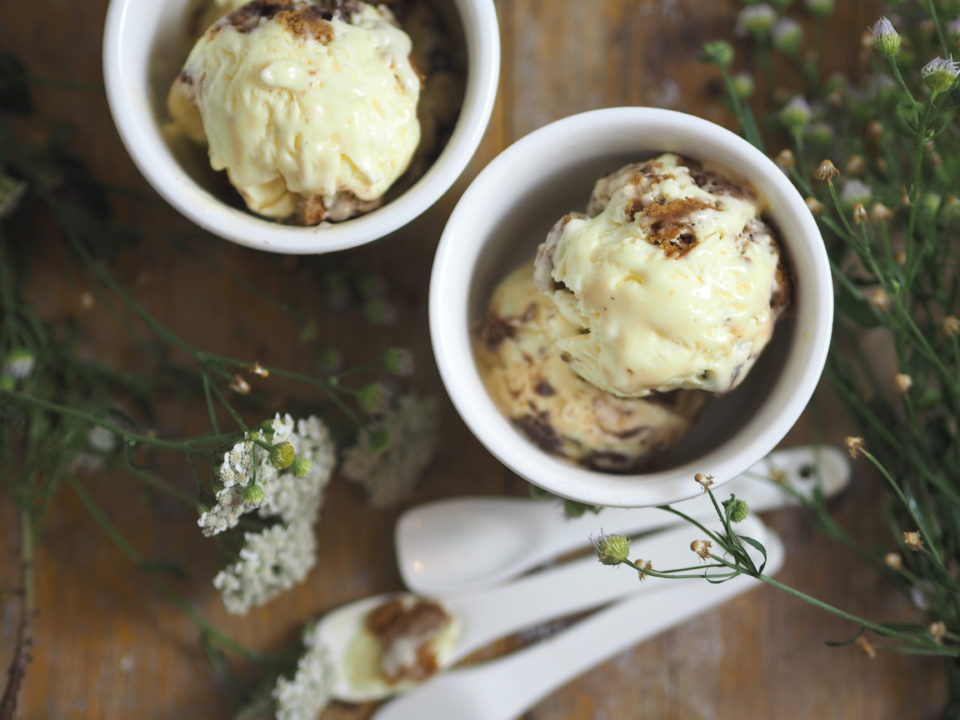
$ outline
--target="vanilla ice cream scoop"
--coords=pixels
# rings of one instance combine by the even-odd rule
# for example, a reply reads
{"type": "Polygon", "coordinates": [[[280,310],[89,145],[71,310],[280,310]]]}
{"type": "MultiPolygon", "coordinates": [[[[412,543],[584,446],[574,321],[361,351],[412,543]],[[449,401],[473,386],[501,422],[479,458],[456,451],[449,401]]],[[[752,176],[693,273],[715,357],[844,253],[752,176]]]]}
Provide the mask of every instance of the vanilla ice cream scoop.
{"type": "Polygon", "coordinates": [[[578,332],[558,340],[558,348],[568,355],[571,369],[597,387],[620,397],[639,397],[683,388],[723,393],[739,385],[771,338],[777,317],[789,301],[789,285],[773,231],[760,218],[762,205],[745,184],[736,184],[725,175],[670,153],[643,163],[630,165],[597,182],[585,214],[571,213],[557,223],[539,249],[536,264],[536,283],[578,332]]]}
{"type": "Polygon", "coordinates": [[[397,25],[388,9],[353,0],[320,0],[316,2],[253,0],[219,19],[198,39],[167,99],[175,129],[208,147],[210,165],[224,171],[251,211],[270,218],[313,224],[326,220],[342,220],[377,207],[390,187],[406,170],[421,138],[417,110],[421,81],[410,61],[411,41],[397,25]]]}
{"type": "Polygon", "coordinates": [[[637,399],[618,398],[581,379],[570,367],[567,356],[558,349],[557,340],[577,334],[577,327],[562,316],[552,302],[534,285],[532,261],[516,269],[499,284],[490,300],[487,315],[476,342],[476,355],[481,376],[495,404],[512,423],[542,449],[593,469],[616,472],[637,471],[682,438],[694,422],[706,400],[706,394],[698,391],[680,391],[637,399]]]}

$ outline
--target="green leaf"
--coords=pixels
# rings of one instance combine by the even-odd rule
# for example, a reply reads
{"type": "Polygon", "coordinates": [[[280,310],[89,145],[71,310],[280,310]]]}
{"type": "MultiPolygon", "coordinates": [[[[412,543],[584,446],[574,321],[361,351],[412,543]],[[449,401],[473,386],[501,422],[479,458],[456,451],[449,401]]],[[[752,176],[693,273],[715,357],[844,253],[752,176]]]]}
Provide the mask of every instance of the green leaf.
{"type": "Polygon", "coordinates": [[[737,535],[739,539],[748,544],[761,553],[763,557],[763,561],[758,569],[758,573],[762,574],[767,561],[767,552],[764,545],[755,539],[747,536],[737,535]]]}

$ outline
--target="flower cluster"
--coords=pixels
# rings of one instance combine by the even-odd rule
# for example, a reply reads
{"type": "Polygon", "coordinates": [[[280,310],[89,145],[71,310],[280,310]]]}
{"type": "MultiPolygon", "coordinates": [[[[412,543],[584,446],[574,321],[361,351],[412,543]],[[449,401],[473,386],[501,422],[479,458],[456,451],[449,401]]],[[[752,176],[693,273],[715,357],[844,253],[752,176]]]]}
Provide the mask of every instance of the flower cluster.
{"type": "Polygon", "coordinates": [[[272,692],[272,696],[276,704],[276,720],[315,720],[328,703],[331,696],[333,674],[328,653],[320,638],[318,629],[319,625],[315,624],[307,629],[304,634],[305,651],[299,659],[296,671],[291,679],[284,677],[279,678],[272,692]]]}
{"type": "Polygon", "coordinates": [[[374,506],[383,507],[400,501],[407,496],[434,455],[438,425],[438,408],[435,398],[406,395],[400,397],[395,405],[372,424],[361,431],[356,445],[344,451],[342,470],[345,477],[365,487],[374,506]]]}
{"type": "Polygon", "coordinates": [[[218,475],[222,487],[217,493],[217,504],[202,514],[198,522],[205,535],[211,536],[237,526],[242,515],[256,510],[261,517],[280,521],[259,532],[244,532],[244,544],[237,561],[220,571],[213,581],[229,611],[239,614],[264,603],[303,580],[316,561],[316,545],[314,527],[322,502],[323,492],[330,478],[334,463],[334,446],[325,425],[314,416],[296,422],[288,415],[282,417],[278,414],[262,432],[250,433],[226,453],[218,475]],[[257,443],[268,441],[266,449],[257,443]]]}

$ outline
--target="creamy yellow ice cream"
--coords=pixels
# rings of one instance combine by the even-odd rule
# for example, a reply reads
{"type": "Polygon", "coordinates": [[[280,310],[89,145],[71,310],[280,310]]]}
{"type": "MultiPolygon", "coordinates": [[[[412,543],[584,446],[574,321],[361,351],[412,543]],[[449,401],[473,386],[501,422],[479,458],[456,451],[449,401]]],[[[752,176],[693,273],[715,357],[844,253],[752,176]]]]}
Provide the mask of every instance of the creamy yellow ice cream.
{"type": "Polygon", "coordinates": [[[532,262],[515,269],[497,287],[490,300],[488,312],[476,344],[476,356],[486,388],[501,412],[532,440],[547,451],[594,469],[618,472],[637,471],[684,436],[704,405],[706,394],[695,391],[681,391],[638,399],[620,399],[583,380],[572,370],[564,353],[557,348],[558,340],[578,333],[577,327],[563,317],[552,302],[534,284],[532,262]]]}
{"type": "Polygon", "coordinates": [[[225,172],[252,212],[274,219],[294,218],[304,224],[343,219],[378,206],[387,190],[406,170],[421,138],[417,110],[421,81],[410,61],[411,43],[387,9],[352,0],[328,0],[316,3],[254,0],[220,18],[199,38],[169,94],[168,107],[176,128],[198,142],[208,144],[211,167],[225,172]]]}
{"type": "Polygon", "coordinates": [[[191,24],[191,29],[195,37],[199,37],[214,23],[226,15],[240,8],[251,0],[202,0],[198,3],[194,2],[193,20],[191,24]]]}
{"type": "Polygon", "coordinates": [[[745,187],[716,172],[669,153],[649,161],[628,166],[597,183],[585,214],[573,213],[558,221],[537,253],[536,282],[577,331],[557,341],[558,348],[569,356],[572,370],[598,388],[622,397],[639,397],[682,388],[724,393],[736,387],[745,377],[771,337],[777,317],[786,304],[789,290],[776,240],[770,228],[759,219],[763,205],[745,187]]]}

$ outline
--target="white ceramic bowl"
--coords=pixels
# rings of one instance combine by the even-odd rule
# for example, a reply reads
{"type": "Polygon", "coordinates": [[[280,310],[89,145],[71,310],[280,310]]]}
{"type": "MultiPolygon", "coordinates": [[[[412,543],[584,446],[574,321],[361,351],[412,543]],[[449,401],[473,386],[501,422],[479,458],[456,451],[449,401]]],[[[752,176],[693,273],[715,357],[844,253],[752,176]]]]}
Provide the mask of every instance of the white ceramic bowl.
{"type": "Polygon", "coordinates": [[[497,20],[492,0],[450,0],[462,26],[467,52],[467,79],[461,113],[446,146],[427,172],[403,194],[369,214],[338,224],[304,228],[284,225],[266,220],[225,204],[195,180],[176,159],[160,132],[166,116],[165,96],[185,57],[185,15],[191,0],[111,0],[106,21],[103,58],[107,96],[116,126],[131,157],[157,192],[186,217],[214,234],[246,246],[279,253],[304,254],[332,252],[362,245],[396,230],[426,211],[458,178],[478,146],[489,119],[496,95],[500,56],[497,20]]]}
{"type": "Polygon", "coordinates": [[[828,260],[818,228],[799,193],[775,164],[739,136],[706,120],[667,110],[636,107],[603,109],[569,117],[535,131],[505,150],[473,181],[449,219],[435,258],[430,291],[430,324],[435,355],[445,385],[457,409],[476,436],[501,461],[524,478],[557,495],[603,506],[646,506],[678,501],[700,492],[692,477],[699,472],[712,474],[719,485],[737,476],[772,450],[797,420],[814,390],[825,362],[832,327],[833,297],[828,260]],[[616,475],[581,468],[540,450],[502,416],[485,390],[472,352],[471,338],[483,317],[492,290],[508,270],[531,258],[553,223],[569,210],[583,210],[596,179],[625,165],[669,150],[700,160],[715,162],[748,179],[764,194],[796,278],[794,304],[751,374],[736,391],[712,401],[689,435],[648,474],[616,475]]]}

